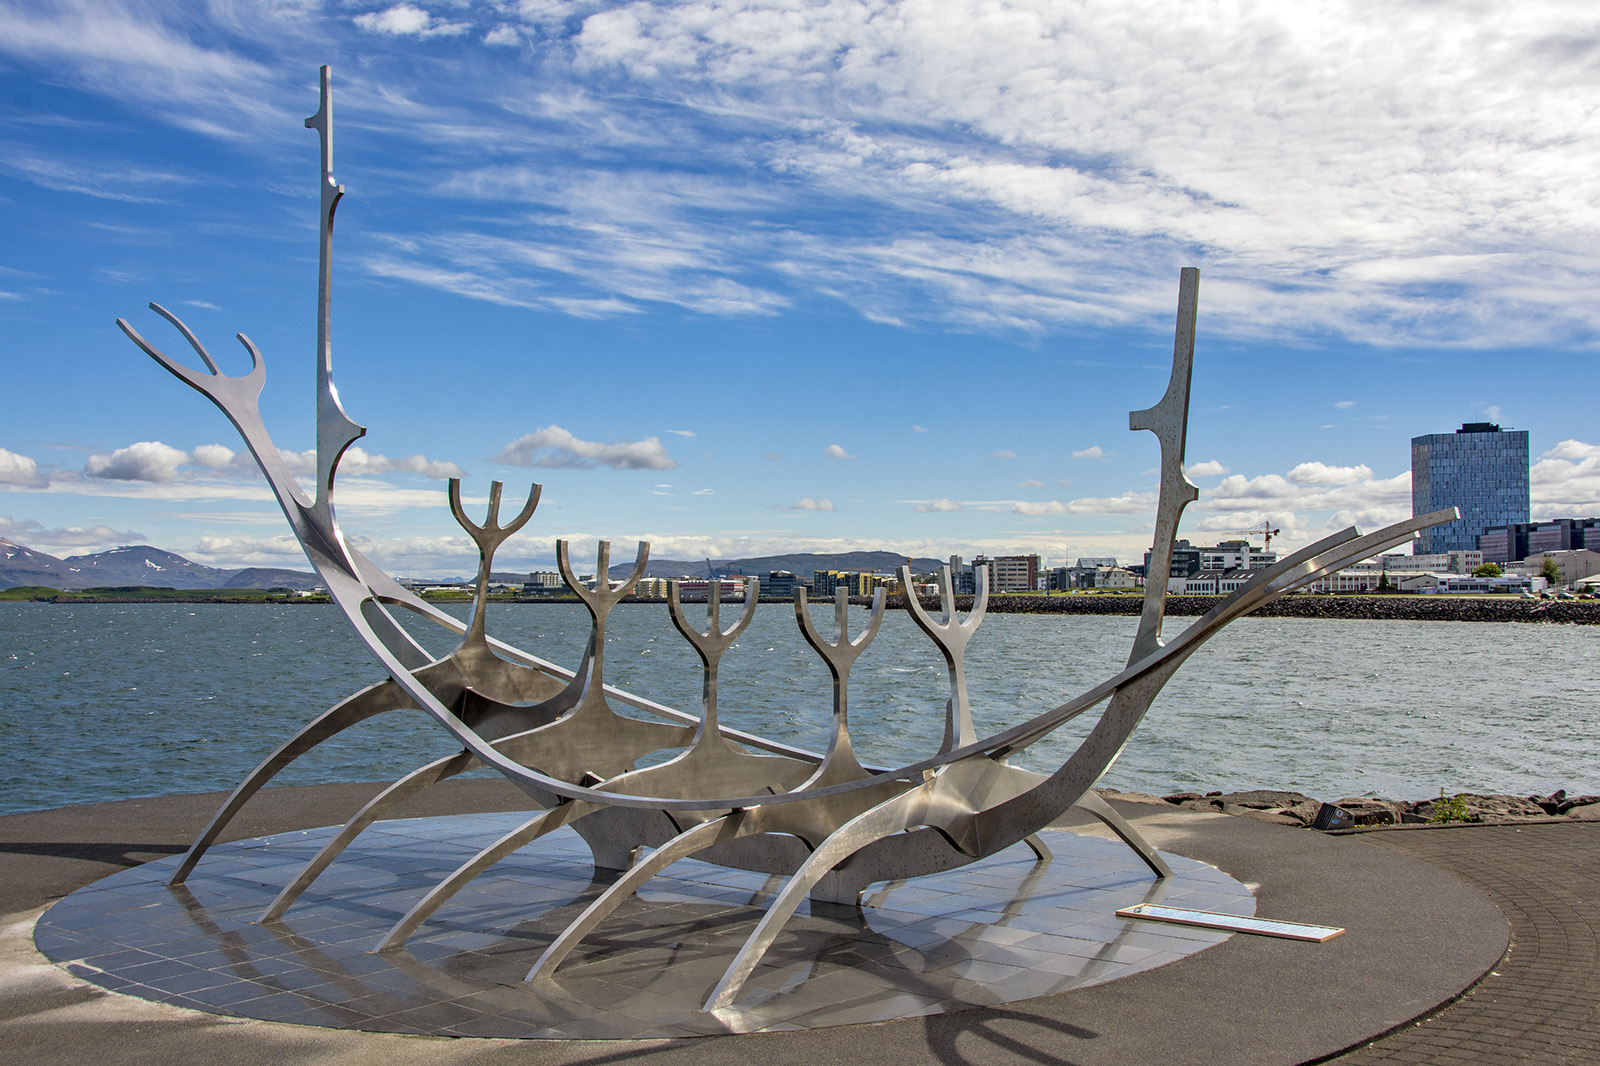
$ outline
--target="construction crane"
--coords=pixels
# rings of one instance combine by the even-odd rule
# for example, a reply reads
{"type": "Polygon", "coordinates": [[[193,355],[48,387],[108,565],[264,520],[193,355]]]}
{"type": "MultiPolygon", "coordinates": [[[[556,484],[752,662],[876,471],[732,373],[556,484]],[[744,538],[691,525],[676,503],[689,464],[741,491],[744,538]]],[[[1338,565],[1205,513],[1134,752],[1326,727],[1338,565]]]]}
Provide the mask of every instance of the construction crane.
{"type": "Polygon", "coordinates": [[[1218,532],[1218,536],[1251,536],[1260,535],[1264,536],[1264,542],[1263,551],[1270,550],[1270,544],[1273,536],[1281,533],[1281,528],[1270,527],[1270,521],[1264,521],[1262,527],[1244,530],[1218,532]]]}

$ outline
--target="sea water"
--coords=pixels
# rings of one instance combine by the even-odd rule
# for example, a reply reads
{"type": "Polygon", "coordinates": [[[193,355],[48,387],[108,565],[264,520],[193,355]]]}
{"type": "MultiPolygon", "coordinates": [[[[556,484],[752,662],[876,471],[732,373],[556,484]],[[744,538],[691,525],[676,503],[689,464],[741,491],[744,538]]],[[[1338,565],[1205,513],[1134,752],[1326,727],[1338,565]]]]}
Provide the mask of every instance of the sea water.
{"type": "MultiPolygon", "coordinates": [[[[1358,794],[1416,799],[1444,792],[1600,792],[1600,626],[1245,618],[1232,624],[1189,659],[1159,697],[1102,785],[1145,792],[1282,787],[1329,799],[1358,794]]],[[[0,604],[0,814],[121,798],[230,788],[305,721],[383,676],[332,605],[0,604]]],[[[968,685],[978,734],[984,736],[1056,706],[1122,669],[1136,624],[1135,617],[992,615],[984,619],[967,652],[968,685]]],[[[768,603],[722,661],[719,711],[724,725],[819,751],[830,732],[831,682],[824,664],[800,639],[791,608],[768,603]]],[[[851,733],[863,762],[890,767],[931,756],[942,735],[949,678],[936,649],[902,612],[890,612],[851,676],[851,733]]],[[[460,747],[419,711],[396,711],[355,726],[296,761],[274,783],[292,784],[391,779],[460,747]]],[[[699,710],[700,664],[659,605],[619,605],[609,618],[607,682],[685,711],[699,710]]],[[[490,633],[569,669],[577,664],[588,636],[588,615],[576,604],[491,605],[490,633]]],[[[1014,759],[1043,772],[1061,765],[1095,721],[1097,708],[1014,759]]],[[[457,639],[442,627],[420,620],[411,627],[434,653],[448,652],[457,639]]],[[[819,606],[812,616],[825,637],[833,636],[832,606],[819,606]]],[[[849,611],[852,638],[867,623],[865,608],[849,611]]],[[[1182,618],[1166,622],[1169,639],[1189,623],[1182,618]]]]}

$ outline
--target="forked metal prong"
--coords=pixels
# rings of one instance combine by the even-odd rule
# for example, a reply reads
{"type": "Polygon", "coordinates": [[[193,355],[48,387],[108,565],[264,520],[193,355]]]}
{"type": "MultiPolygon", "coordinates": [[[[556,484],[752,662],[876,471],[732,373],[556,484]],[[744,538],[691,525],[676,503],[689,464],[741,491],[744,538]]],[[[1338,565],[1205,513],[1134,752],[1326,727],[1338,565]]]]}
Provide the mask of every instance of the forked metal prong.
{"type": "Polygon", "coordinates": [[[943,613],[938,622],[933,621],[913,590],[909,565],[901,565],[899,574],[907,611],[917,626],[934,641],[946,662],[951,694],[947,706],[945,731],[940,750],[945,751],[976,742],[964,672],[964,654],[967,643],[980,624],[986,612],[988,596],[988,569],[975,567],[976,593],[973,606],[965,621],[959,619],[955,609],[952,574],[948,565],[940,568],[939,583],[943,613]]]}

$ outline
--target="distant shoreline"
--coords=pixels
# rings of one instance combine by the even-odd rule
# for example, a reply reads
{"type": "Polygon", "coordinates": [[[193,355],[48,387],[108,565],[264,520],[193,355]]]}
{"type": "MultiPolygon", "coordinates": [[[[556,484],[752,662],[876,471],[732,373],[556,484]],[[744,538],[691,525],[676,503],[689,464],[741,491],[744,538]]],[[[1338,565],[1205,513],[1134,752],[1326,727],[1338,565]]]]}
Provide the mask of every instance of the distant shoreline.
{"type": "MultiPolygon", "coordinates": [[[[1429,595],[1327,595],[1299,594],[1280,598],[1252,612],[1256,617],[1355,620],[1505,622],[1575,624],[1600,624],[1600,601],[1527,600],[1497,597],[1429,595]]],[[[127,587],[63,590],[35,586],[0,590],[0,602],[30,602],[64,604],[329,604],[327,596],[303,596],[277,589],[213,589],[185,590],[149,587],[127,587]]],[[[1004,594],[990,597],[988,613],[1137,616],[1142,610],[1143,595],[1127,593],[1055,595],[1004,594]]],[[[1165,614],[1175,617],[1201,616],[1223,600],[1220,596],[1169,595],[1165,614]]],[[[492,599],[494,605],[577,604],[575,596],[492,599]]],[[[429,598],[432,603],[471,603],[470,596],[429,598]]],[[[625,603],[666,604],[663,598],[629,597],[625,603]]],[[[957,610],[971,610],[972,596],[956,597],[957,610]]],[[[903,596],[888,596],[887,608],[903,610],[903,596]]],[[[763,604],[790,605],[790,599],[761,597],[763,604]]],[[[862,607],[871,603],[867,597],[853,597],[851,603],[862,607]]],[[[938,603],[925,599],[924,604],[937,610],[938,603]]]]}

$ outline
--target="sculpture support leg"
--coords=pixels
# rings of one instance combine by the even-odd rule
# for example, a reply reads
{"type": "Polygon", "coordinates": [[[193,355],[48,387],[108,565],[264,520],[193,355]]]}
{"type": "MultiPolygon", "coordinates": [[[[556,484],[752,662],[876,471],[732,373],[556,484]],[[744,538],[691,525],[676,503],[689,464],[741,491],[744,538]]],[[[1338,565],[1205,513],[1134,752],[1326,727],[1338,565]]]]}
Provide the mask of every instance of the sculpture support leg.
{"type": "Polygon", "coordinates": [[[426,765],[400,779],[375,797],[349,820],[307,863],[293,880],[283,888],[273,902],[257,920],[259,924],[277,920],[366,827],[406,799],[432,785],[473,768],[478,760],[468,752],[462,752],[426,765]]]}
{"type": "Polygon", "coordinates": [[[414,705],[394,681],[385,681],[362,690],[314,719],[265,759],[235,790],[194,841],[169,880],[170,885],[182,884],[209,847],[241,808],[282,769],[314,747],[345,729],[378,714],[397,709],[411,709],[414,705]]]}
{"type": "Polygon", "coordinates": [[[549,946],[535,963],[525,979],[530,981],[552,976],[557,967],[585,936],[652,877],[675,861],[740,835],[742,818],[736,814],[698,824],[680,834],[637,862],[593,901],[549,946]]]}
{"type": "Polygon", "coordinates": [[[596,810],[596,806],[578,801],[571,801],[549,810],[541,812],[487,847],[454,871],[425,895],[386,935],[374,950],[382,952],[399,948],[441,906],[479,875],[501,859],[534,840],[568,824],[577,818],[596,810]]]}
{"type": "Polygon", "coordinates": [[[784,886],[724,974],[703,1008],[707,1012],[730,1006],[737,998],[745,982],[812,887],[837,865],[865,846],[891,833],[902,831],[923,822],[929,798],[923,787],[891,799],[848,821],[823,842],[784,886]]]}
{"type": "Polygon", "coordinates": [[[1174,873],[1154,847],[1125,819],[1119,814],[1102,798],[1091,789],[1078,799],[1075,806],[1094,816],[1108,827],[1146,863],[1159,879],[1171,877],[1174,873]]]}

